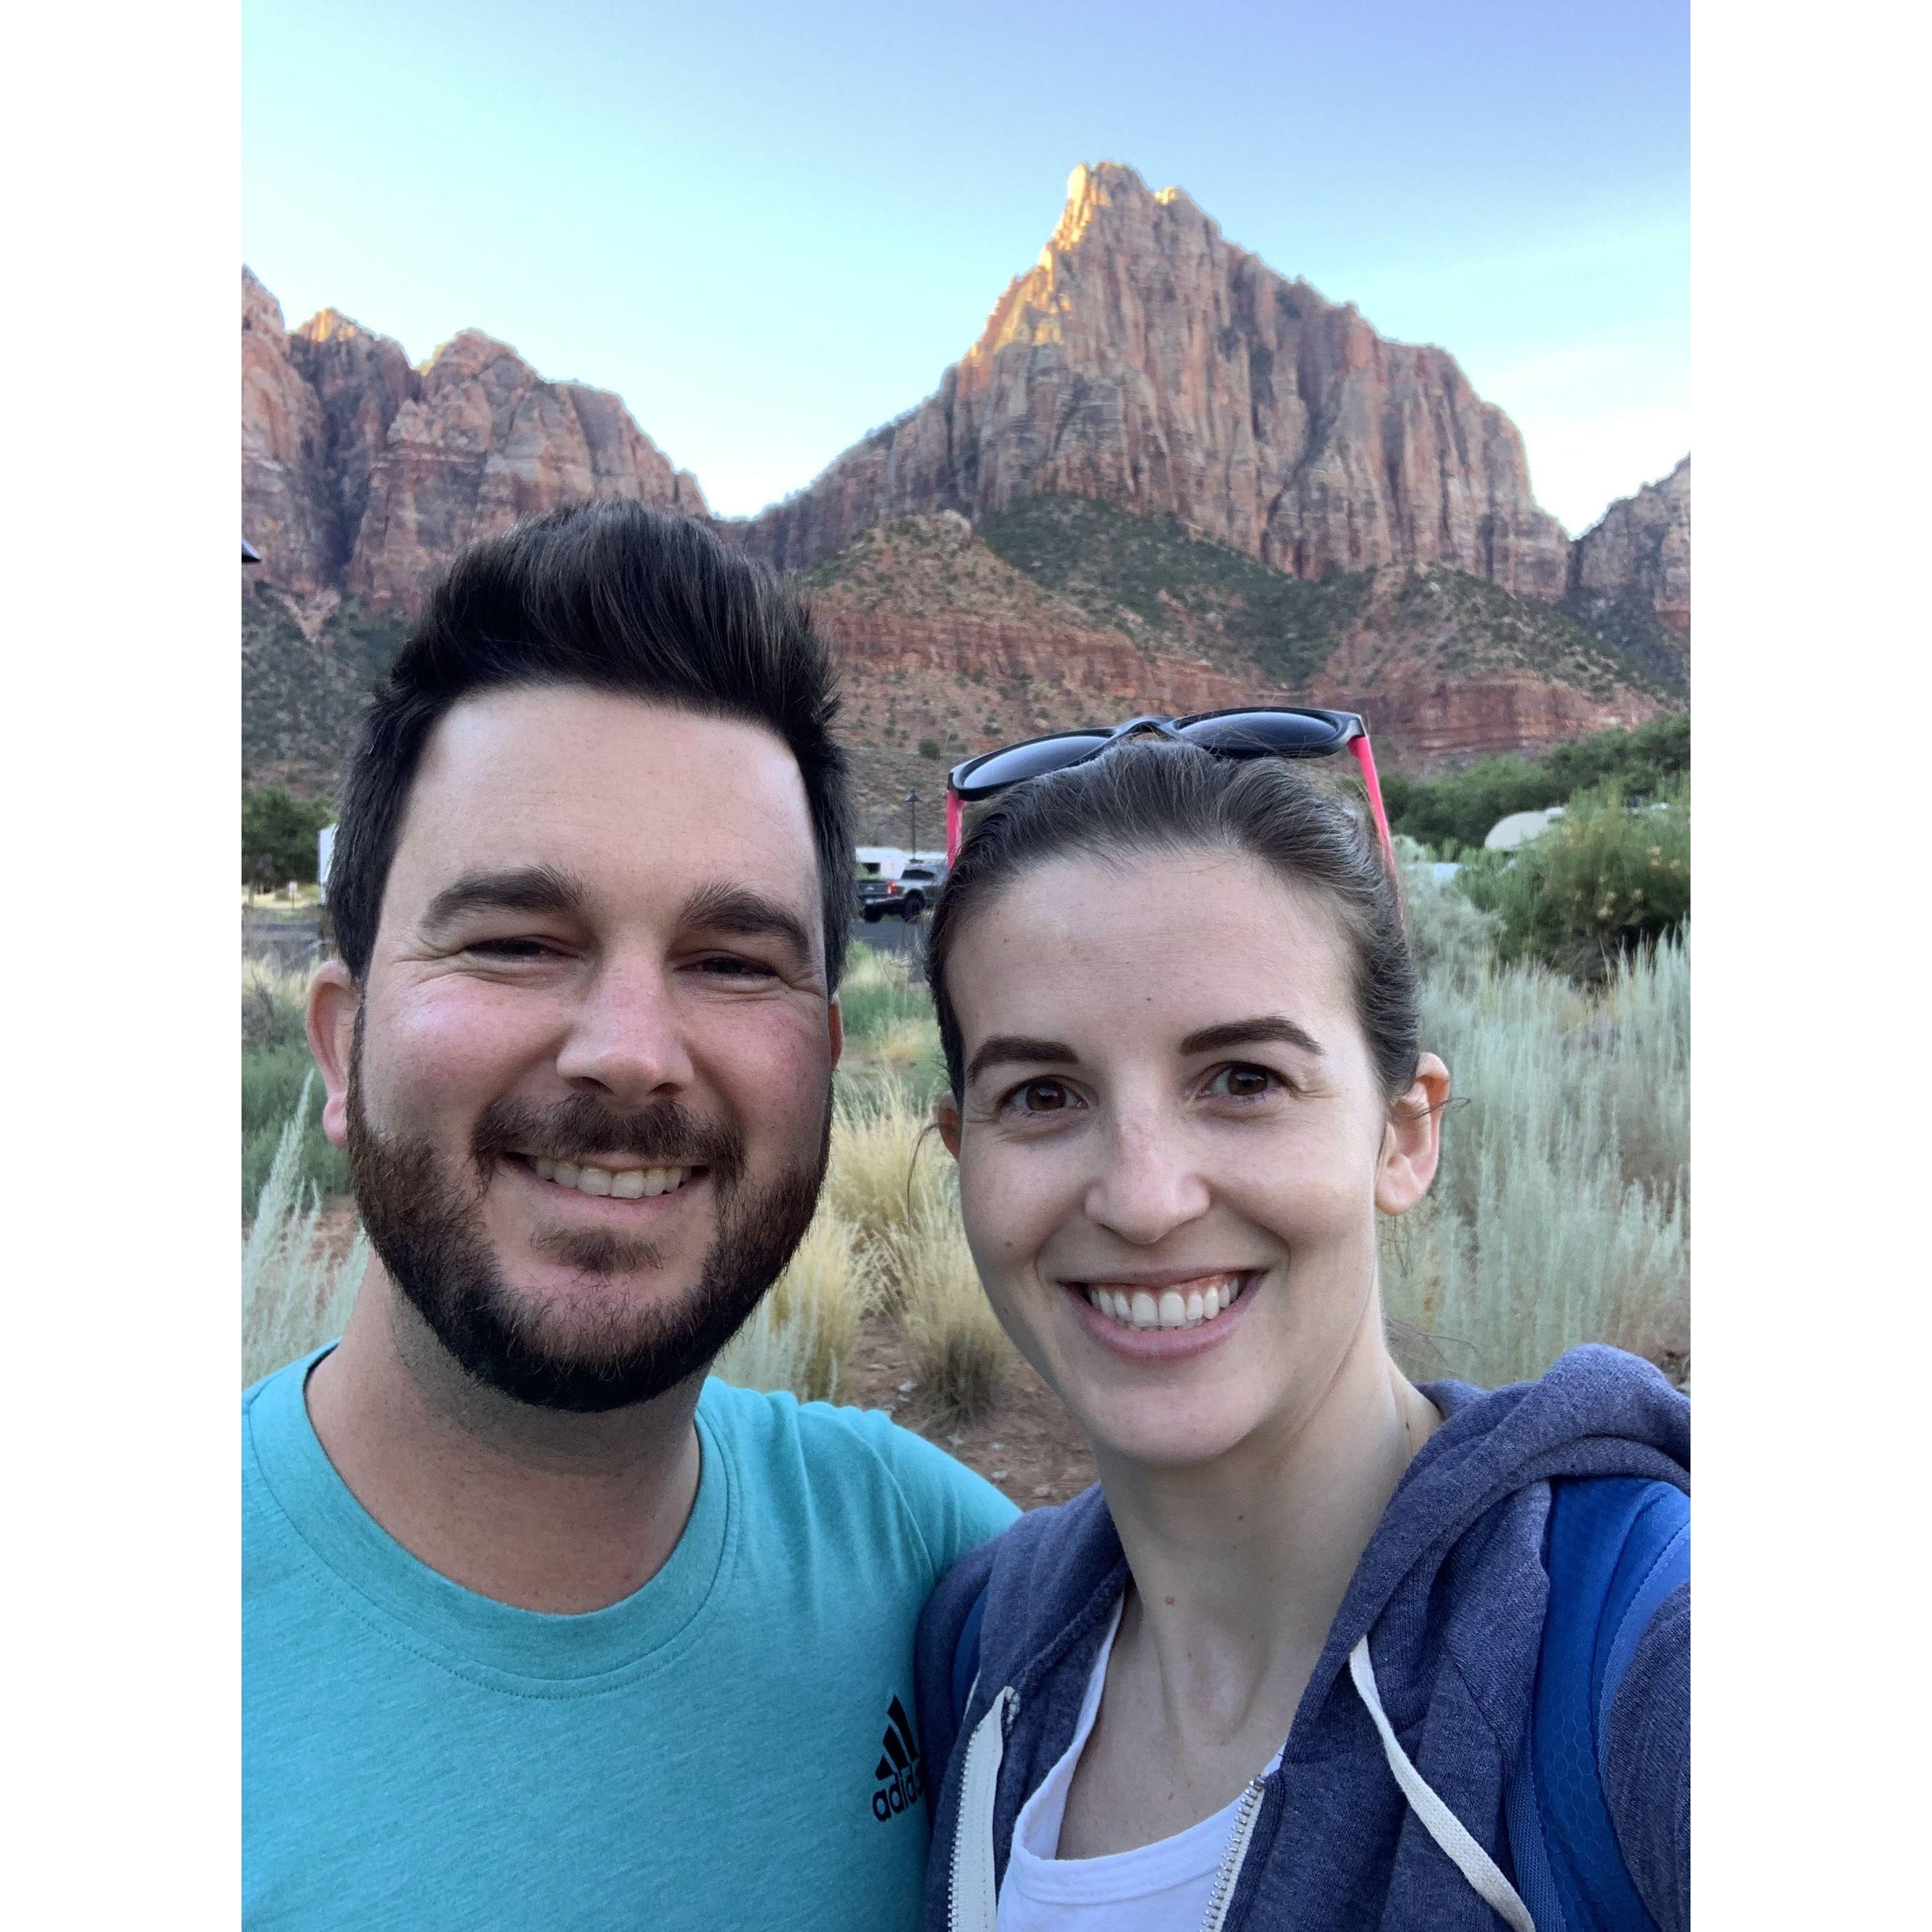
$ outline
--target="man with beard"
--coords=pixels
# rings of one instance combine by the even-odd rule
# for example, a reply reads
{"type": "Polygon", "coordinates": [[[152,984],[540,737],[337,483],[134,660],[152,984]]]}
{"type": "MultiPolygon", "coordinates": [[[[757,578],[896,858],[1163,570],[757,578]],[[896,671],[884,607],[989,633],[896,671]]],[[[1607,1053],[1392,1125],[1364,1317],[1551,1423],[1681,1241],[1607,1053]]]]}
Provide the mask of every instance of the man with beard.
{"type": "Polygon", "coordinates": [[[372,1928],[902,1927],[916,1922],[928,1829],[910,1688],[914,1623],[937,1577],[1015,1514],[988,1484],[883,1417],[729,1388],[704,1372],[783,1268],[809,1221],[826,1162],[852,863],[844,778],[826,653],[792,594],[692,521],[609,501],[547,515],[466,552],[440,586],[371,710],[349,772],[329,884],[341,954],[314,982],[308,1035],[326,1087],[324,1130],[348,1152],[356,1200],[376,1252],[340,1343],[269,1376],[244,1396],[244,1912],[250,1924],[372,1928]]]}

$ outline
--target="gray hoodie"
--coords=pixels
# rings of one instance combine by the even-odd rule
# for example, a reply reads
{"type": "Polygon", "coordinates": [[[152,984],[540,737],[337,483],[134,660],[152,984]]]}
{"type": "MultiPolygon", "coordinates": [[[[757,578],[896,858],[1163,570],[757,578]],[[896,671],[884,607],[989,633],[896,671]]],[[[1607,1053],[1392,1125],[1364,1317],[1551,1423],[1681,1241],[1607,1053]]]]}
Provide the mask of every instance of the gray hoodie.
{"type": "MultiPolygon", "coordinates": [[[[1632,1475],[1689,1487],[1689,1405],[1652,1366],[1619,1351],[1596,1346],[1571,1352],[1538,1381],[1490,1392],[1450,1381],[1425,1389],[1444,1420],[1406,1472],[1360,1562],[1292,1723],[1277,1769],[1249,1788],[1209,1924],[1220,1932],[1492,1931],[1499,1918],[1438,1844],[1399,1789],[1349,1658],[1365,1636],[1379,1702],[1414,1769],[1507,1876],[1511,1868],[1504,1818],[1504,1786],[1526,1736],[1548,1586],[1543,1552],[1552,1478],[1632,1475]]],[[[962,1882],[986,1894],[1002,1880],[1018,1810],[1070,1744],[1087,1682],[1128,1567],[1098,1487],[1060,1508],[1039,1510],[960,1562],[938,1587],[920,1626],[916,1681],[934,1822],[923,1924],[926,1932],[953,1932],[986,1915],[986,1898],[955,1904],[962,1882]],[[963,1627],[982,1588],[986,1592],[976,1685],[956,1731],[952,1673],[963,1627]],[[965,1815],[991,1824],[989,1846],[959,1832],[968,1743],[978,1730],[984,1739],[965,1815]]],[[[1688,1926],[1688,1584],[1665,1600],[1640,1642],[1606,1724],[1606,1795],[1622,1854],[1647,1907],[1665,1932],[1688,1926]]]]}

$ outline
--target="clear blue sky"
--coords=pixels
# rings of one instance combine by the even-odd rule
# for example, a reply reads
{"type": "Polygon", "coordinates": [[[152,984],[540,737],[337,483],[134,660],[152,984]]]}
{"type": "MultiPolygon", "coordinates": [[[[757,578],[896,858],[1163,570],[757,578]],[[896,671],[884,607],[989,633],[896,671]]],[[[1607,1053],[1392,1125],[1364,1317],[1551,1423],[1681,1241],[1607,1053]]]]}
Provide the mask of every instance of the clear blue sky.
{"type": "Polygon", "coordinates": [[[1403,0],[1403,4],[1058,6],[603,0],[244,0],[243,257],[280,299],[291,325],[331,304],[424,358],[460,328],[478,326],[511,344],[543,374],[610,388],[722,513],[746,513],[803,484],[857,436],[920,400],[977,334],[994,299],[1047,239],[1075,163],[1111,159],[1185,190],[1234,242],[1361,312],[1385,336],[1442,344],[1524,432],[1539,499],[1575,532],[1690,448],[1688,0],[1403,0]]]}

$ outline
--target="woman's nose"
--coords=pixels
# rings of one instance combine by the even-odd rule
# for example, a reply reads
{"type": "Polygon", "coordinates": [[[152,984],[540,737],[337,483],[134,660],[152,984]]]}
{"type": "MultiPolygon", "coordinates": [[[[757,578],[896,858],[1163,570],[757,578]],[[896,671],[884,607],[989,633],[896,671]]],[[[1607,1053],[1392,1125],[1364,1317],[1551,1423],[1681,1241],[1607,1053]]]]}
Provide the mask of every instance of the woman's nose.
{"type": "Polygon", "coordinates": [[[1209,1204],[1208,1186],[1193,1160],[1184,1131],[1156,1118],[1139,1117],[1118,1121],[1100,1142],[1102,1164],[1088,1185],[1084,1208],[1090,1220],[1136,1246],[1152,1246],[1205,1212],[1209,1204]]]}
{"type": "Polygon", "coordinates": [[[558,1072],[574,1086],[598,1089],[620,1106],[637,1106],[691,1085],[694,1076],[674,988],[661,967],[607,964],[592,978],[575,1012],[557,1061],[558,1072]]]}

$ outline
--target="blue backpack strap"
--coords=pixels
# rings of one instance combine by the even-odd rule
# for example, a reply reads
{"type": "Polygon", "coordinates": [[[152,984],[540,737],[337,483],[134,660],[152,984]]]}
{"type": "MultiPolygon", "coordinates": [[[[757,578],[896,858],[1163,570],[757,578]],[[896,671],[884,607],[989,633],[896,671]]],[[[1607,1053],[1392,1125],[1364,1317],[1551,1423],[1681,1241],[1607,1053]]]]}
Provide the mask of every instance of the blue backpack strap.
{"type": "Polygon", "coordinates": [[[1545,1550],[1550,1587],[1528,1738],[1505,1796],[1507,1821],[1517,1886],[1540,1932],[1656,1932],[1625,1866],[1605,1797],[1605,1742],[1609,1712],[1642,1634],[1660,1606],[1689,1575],[1689,1498],[1672,1484],[1636,1478],[1597,1478],[1555,1482],[1545,1550]]]}
{"type": "Polygon", "coordinates": [[[951,1682],[952,1720],[956,1736],[960,1730],[978,1671],[981,1631],[988,1592],[983,1586],[971,1605],[961,1631],[953,1661],[951,1682]]]}

